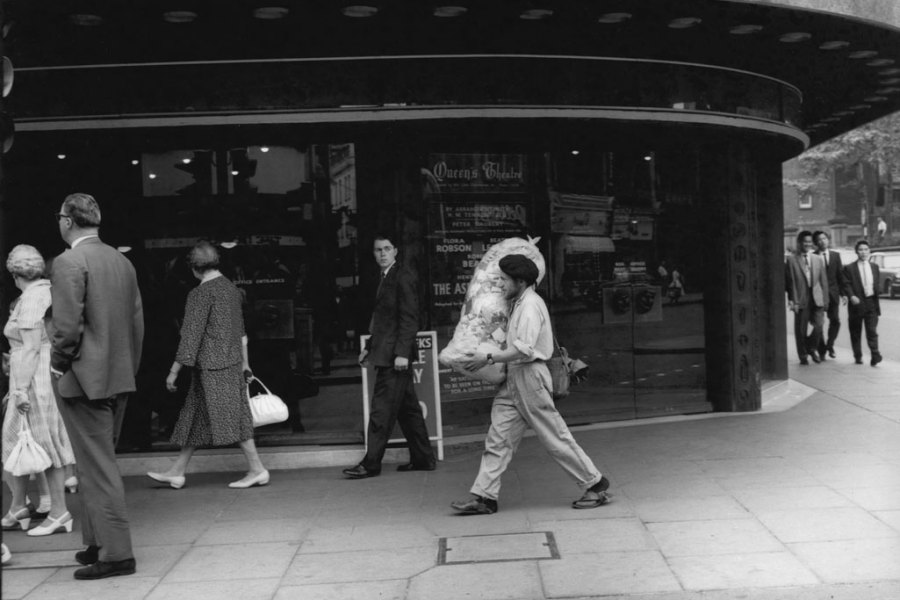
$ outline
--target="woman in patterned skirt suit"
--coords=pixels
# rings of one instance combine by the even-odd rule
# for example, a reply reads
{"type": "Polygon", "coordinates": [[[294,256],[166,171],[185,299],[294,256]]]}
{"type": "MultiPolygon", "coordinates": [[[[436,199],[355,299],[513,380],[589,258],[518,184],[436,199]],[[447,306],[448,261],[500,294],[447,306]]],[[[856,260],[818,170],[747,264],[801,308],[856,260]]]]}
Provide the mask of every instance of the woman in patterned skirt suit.
{"type": "Polygon", "coordinates": [[[238,443],[247,458],[249,470],[243,478],[228,485],[232,488],[246,488],[269,483],[269,473],[263,466],[255,447],[252,416],[245,390],[246,380],[250,375],[246,336],[243,321],[241,291],[218,270],[220,254],[209,242],[201,242],[192,249],[188,260],[194,274],[201,282],[188,294],[178,350],[166,382],[169,392],[175,392],[177,375],[184,366],[190,368],[192,377],[188,393],[170,440],[182,448],[174,464],[166,473],[147,473],[149,477],[177,489],[185,485],[185,469],[198,446],[224,446],[238,443]]]}
{"type": "MultiPolygon", "coordinates": [[[[51,304],[50,280],[43,278],[45,263],[40,253],[31,245],[18,245],[10,252],[6,265],[17,286],[22,292],[3,331],[10,343],[9,373],[10,378],[9,399],[2,430],[2,460],[4,464],[18,439],[18,433],[24,420],[29,425],[34,439],[46,451],[53,464],[45,471],[50,493],[50,512],[42,524],[27,531],[28,536],[45,536],[61,531],[72,532],[73,518],[67,509],[64,486],[66,465],[74,465],[75,460],[69,438],[57,407],[51,382],[50,367],[51,345],[45,328],[44,317],[51,304]]],[[[4,476],[12,491],[12,498],[8,514],[2,518],[2,529],[28,529],[30,522],[30,511],[26,504],[26,491],[29,475],[16,477],[5,471],[4,476]]]]}

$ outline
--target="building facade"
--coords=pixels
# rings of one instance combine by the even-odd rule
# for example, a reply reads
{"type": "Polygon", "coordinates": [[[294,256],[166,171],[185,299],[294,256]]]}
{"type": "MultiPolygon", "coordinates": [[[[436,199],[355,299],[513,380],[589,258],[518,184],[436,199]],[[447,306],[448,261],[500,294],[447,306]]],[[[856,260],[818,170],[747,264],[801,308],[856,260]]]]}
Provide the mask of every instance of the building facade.
{"type": "MultiPolygon", "coordinates": [[[[781,163],[812,144],[900,107],[900,34],[896,29],[832,11],[810,10],[784,2],[588,1],[438,4],[399,0],[376,3],[209,1],[112,3],[4,1],[5,52],[15,66],[15,83],[3,109],[16,120],[15,142],[3,160],[2,247],[32,242],[50,257],[63,249],[51,220],[65,194],[80,190],[95,195],[105,212],[101,235],[136,264],[147,308],[148,337],[137,397],[127,414],[123,448],[164,448],[180,402],[163,387],[191,277],[183,261],[187,248],[204,238],[222,248],[225,272],[245,291],[252,368],[291,408],[290,422],[259,431],[262,444],[346,443],[362,439],[361,375],[355,360],[377,283],[371,248],[376,232],[394,232],[404,261],[420,274],[421,329],[436,332],[441,348],[454,332],[473,267],[491,244],[511,236],[535,238],[549,269],[542,287],[561,343],[590,366],[590,375],[559,407],[570,424],[698,412],[758,410],[764,383],[786,378],[782,251],[781,163]],[[667,294],[673,270],[683,278],[685,293],[678,298],[667,294]]],[[[442,370],[439,385],[445,435],[485,429],[493,389],[442,370]]]]}

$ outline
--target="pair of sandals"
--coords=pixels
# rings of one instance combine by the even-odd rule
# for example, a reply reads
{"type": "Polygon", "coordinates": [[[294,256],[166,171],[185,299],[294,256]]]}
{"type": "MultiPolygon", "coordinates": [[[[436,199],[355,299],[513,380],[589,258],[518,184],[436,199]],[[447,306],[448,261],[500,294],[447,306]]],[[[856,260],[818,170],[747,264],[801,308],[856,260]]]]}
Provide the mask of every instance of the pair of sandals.
{"type": "Polygon", "coordinates": [[[602,475],[600,481],[587,489],[581,498],[572,502],[573,509],[590,509],[599,507],[608,503],[610,498],[607,491],[610,485],[609,479],[602,475]]]}

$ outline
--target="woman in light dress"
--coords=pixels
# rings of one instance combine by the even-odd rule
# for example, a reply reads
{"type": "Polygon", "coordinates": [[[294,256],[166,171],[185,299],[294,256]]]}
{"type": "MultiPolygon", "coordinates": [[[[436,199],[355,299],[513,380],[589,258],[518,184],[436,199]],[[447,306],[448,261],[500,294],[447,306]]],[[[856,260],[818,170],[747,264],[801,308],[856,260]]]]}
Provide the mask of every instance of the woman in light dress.
{"type": "Polygon", "coordinates": [[[4,476],[12,492],[12,498],[8,514],[2,518],[3,529],[14,529],[19,527],[31,536],[45,536],[59,531],[72,532],[73,518],[67,509],[65,494],[66,467],[76,462],[65,427],[58,411],[51,383],[50,366],[51,345],[45,328],[44,317],[51,303],[50,281],[44,278],[45,264],[39,252],[32,246],[18,245],[10,252],[6,266],[21,294],[11,313],[3,332],[10,342],[9,373],[10,380],[8,405],[2,428],[2,459],[5,463],[18,439],[18,434],[23,421],[27,421],[36,442],[47,452],[53,464],[45,471],[49,489],[50,501],[49,513],[42,524],[29,530],[31,514],[26,501],[27,476],[16,477],[5,471],[4,476]]]}

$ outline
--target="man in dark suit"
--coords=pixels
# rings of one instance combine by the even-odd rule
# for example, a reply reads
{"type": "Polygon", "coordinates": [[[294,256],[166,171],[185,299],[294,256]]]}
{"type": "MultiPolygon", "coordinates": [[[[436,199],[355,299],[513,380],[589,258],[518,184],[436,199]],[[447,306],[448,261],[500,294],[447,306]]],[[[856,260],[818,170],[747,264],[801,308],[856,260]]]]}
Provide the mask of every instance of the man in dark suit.
{"type": "Polygon", "coordinates": [[[359,358],[361,366],[371,360],[376,371],[375,386],[368,428],[368,446],[366,455],[358,465],[342,470],[346,476],[356,479],[378,476],[386,446],[394,426],[398,421],[409,448],[410,462],[399,467],[398,471],[434,470],[436,463],[421,407],[415,394],[410,366],[417,352],[416,341],[419,320],[417,278],[412,270],[397,263],[398,250],[389,236],[376,236],[374,243],[374,257],[380,268],[380,281],[369,329],[371,335],[359,358]]]}
{"type": "Polygon", "coordinates": [[[825,231],[816,231],[813,235],[818,254],[824,259],[828,284],[829,300],[827,312],[828,323],[827,336],[820,341],[818,348],[819,357],[824,361],[826,354],[835,359],[834,344],[840,329],[840,307],[842,300],[846,305],[846,299],[843,295],[844,285],[844,278],[842,260],[839,253],[829,249],[830,243],[830,237],[825,231]]]}
{"type": "Polygon", "coordinates": [[[861,329],[865,325],[866,339],[871,355],[870,365],[875,366],[883,360],[878,348],[877,326],[880,314],[880,306],[878,293],[879,265],[869,262],[870,248],[867,241],[861,240],[854,246],[859,259],[844,268],[845,289],[843,294],[849,297],[848,316],[848,327],[856,364],[863,364],[861,344],[861,329]]]}
{"type": "Polygon", "coordinates": [[[75,555],[76,561],[87,566],[74,572],[75,579],[95,579],[135,573],[135,565],[122,481],[115,459],[115,442],[121,427],[128,394],[135,391],[135,375],[139,366],[144,330],[142,303],[133,266],[122,254],[99,240],[100,210],[94,198],[86,194],[72,194],[66,198],[57,217],[61,237],[71,247],[53,261],[51,279],[52,283],[51,364],[59,406],[75,454],[84,509],[82,520],[83,540],[88,547],[75,555]]]}
{"type": "Polygon", "coordinates": [[[817,363],[821,362],[818,352],[824,323],[824,314],[828,307],[828,282],[823,258],[813,252],[813,234],[809,231],[801,231],[797,238],[797,253],[788,257],[785,266],[785,282],[790,310],[794,312],[794,333],[800,364],[808,365],[807,354],[817,363]],[[807,334],[808,327],[811,323],[813,328],[811,333],[807,334]]]}

